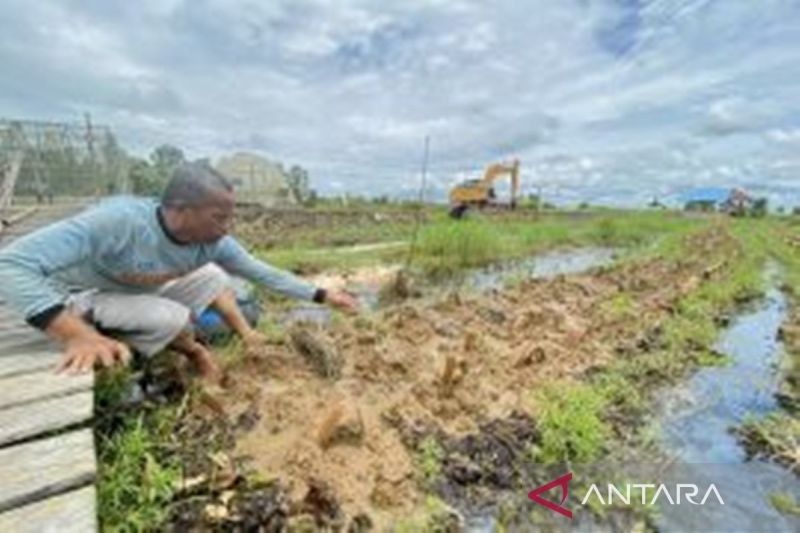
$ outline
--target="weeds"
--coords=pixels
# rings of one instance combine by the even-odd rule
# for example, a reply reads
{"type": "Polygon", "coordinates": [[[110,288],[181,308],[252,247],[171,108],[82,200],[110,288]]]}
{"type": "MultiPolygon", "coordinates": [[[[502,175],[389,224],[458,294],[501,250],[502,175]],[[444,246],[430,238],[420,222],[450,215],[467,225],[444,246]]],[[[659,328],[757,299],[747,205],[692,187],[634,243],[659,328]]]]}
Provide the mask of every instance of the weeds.
{"type": "Polygon", "coordinates": [[[488,225],[480,221],[467,220],[463,221],[449,221],[443,224],[424,228],[420,235],[413,260],[415,264],[422,267],[424,271],[434,276],[452,275],[456,271],[471,267],[475,267],[487,264],[502,254],[502,244],[495,236],[488,225]]]}
{"type": "MultiPolygon", "coordinates": [[[[429,219],[423,227],[410,262],[425,274],[440,278],[467,268],[484,266],[501,260],[519,258],[555,247],[597,245],[626,247],[647,245],[661,238],[676,234],[682,234],[706,224],[703,220],[689,219],[677,214],[658,212],[610,211],[576,218],[568,214],[550,214],[534,219],[528,217],[512,215],[494,218],[477,215],[470,219],[455,221],[439,213],[429,219]]],[[[256,255],[278,266],[302,273],[312,273],[327,269],[343,269],[402,262],[408,256],[408,247],[402,245],[371,250],[355,251],[329,247],[322,253],[313,240],[292,239],[279,242],[267,248],[256,248],[256,255]]],[[[325,232],[327,241],[341,241],[349,245],[353,242],[370,242],[406,241],[410,239],[411,226],[393,226],[391,230],[370,230],[345,226],[340,228],[327,228],[325,232]]]]}
{"type": "Polygon", "coordinates": [[[766,457],[786,466],[800,473],[800,421],[795,416],[782,412],[772,413],[760,420],[748,420],[740,427],[736,431],[742,439],[745,447],[751,455],[766,457]]]}
{"type": "Polygon", "coordinates": [[[536,402],[540,407],[538,422],[541,433],[541,442],[534,452],[534,460],[546,464],[555,464],[566,462],[588,463],[598,458],[602,452],[610,434],[609,428],[601,417],[607,400],[589,385],[567,383],[549,386],[541,392],[536,402]]]}
{"type": "Polygon", "coordinates": [[[792,515],[800,517],[800,502],[797,501],[794,495],[786,493],[772,493],[770,496],[770,502],[776,510],[787,515],[792,515]]]}
{"type": "Polygon", "coordinates": [[[103,530],[110,531],[143,531],[155,529],[166,520],[167,507],[173,496],[181,476],[180,464],[167,451],[165,446],[169,441],[176,419],[174,409],[163,408],[156,411],[140,413],[126,418],[121,426],[111,435],[99,435],[98,446],[100,467],[98,485],[99,514],[103,530]]]}
{"type": "Polygon", "coordinates": [[[441,475],[442,461],[445,455],[445,451],[436,439],[432,436],[428,436],[419,443],[418,447],[417,460],[418,467],[422,478],[426,483],[431,484],[441,475]]]}
{"type": "Polygon", "coordinates": [[[455,531],[460,531],[462,525],[460,516],[442,500],[434,496],[428,495],[425,500],[424,505],[411,516],[401,521],[394,525],[392,530],[398,533],[415,533],[419,531],[444,532],[455,531]]]}

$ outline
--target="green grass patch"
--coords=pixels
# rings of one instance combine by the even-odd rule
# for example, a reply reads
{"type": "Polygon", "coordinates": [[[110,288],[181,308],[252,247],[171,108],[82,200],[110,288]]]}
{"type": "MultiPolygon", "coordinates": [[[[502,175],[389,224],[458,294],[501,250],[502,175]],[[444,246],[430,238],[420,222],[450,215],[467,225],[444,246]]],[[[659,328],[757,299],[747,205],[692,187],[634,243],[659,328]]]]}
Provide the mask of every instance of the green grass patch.
{"type": "Polygon", "coordinates": [[[392,530],[398,533],[414,533],[422,531],[431,532],[446,532],[459,530],[459,519],[454,510],[439,498],[429,494],[425,499],[424,503],[409,516],[393,525],[392,530]]]}
{"type": "Polygon", "coordinates": [[[448,221],[444,223],[423,228],[413,249],[413,263],[433,276],[448,275],[462,269],[484,265],[503,255],[502,242],[497,239],[490,226],[482,221],[465,220],[461,221],[448,221]]]}
{"type": "Polygon", "coordinates": [[[772,413],[759,420],[751,419],[744,422],[737,430],[745,447],[750,454],[771,459],[788,467],[794,469],[800,468],[800,421],[797,417],[781,411],[772,413]]]}
{"type": "Polygon", "coordinates": [[[538,426],[541,433],[541,441],[536,449],[532,450],[534,461],[546,464],[556,464],[566,462],[588,463],[600,457],[611,431],[601,416],[607,401],[596,389],[586,385],[561,383],[549,386],[537,394],[536,403],[539,407],[538,412],[538,426]]]}
{"type": "Polygon", "coordinates": [[[96,429],[99,469],[97,482],[100,525],[103,531],[148,531],[157,529],[166,519],[168,507],[181,477],[180,465],[169,450],[171,439],[178,417],[179,406],[166,406],[128,411],[121,406],[130,381],[129,371],[123,369],[101,374],[96,389],[96,407],[99,423],[96,429]]]}
{"type": "Polygon", "coordinates": [[[613,320],[618,320],[635,316],[636,305],[630,294],[624,292],[620,292],[612,298],[602,303],[602,307],[603,313],[613,320]]]}
{"type": "Polygon", "coordinates": [[[122,368],[100,373],[95,388],[95,404],[96,420],[95,431],[98,460],[97,496],[100,527],[101,531],[128,532],[161,530],[168,517],[170,506],[179,488],[183,470],[179,454],[181,444],[175,435],[188,399],[186,395],[182,402],[157,406],[147,402],[133,406],[127,405],[126,400],[133,379],[130,370],[122,368]]]}
{"type": "Polygon", "coordinates": [[[170,413],[165,412],[157,415],[142,414],[126,422],[124,427],[100,444],[100,477],[98,485],[99,512],[103,531],[144,531],[153,529],[167,518],[167,507],[173,496],[181,475],[180,465],[163,457],[160,449],[171,430],[173,421],[170,413]]]}
{"type": "MultiPolygon", "coordinates": [[[[488,216],[477,213],[467,219],[456,221],[439,212],[429,213],[428,220],[419,227],[410,262],[413,266],[434,277],[450,275],[462,270],[486,265],[498,261],[525,257],[551,248],[596,245],[623,247],[643,247],[674,234],[681,234],[706,225],[706,220],[685,217],[679,213],[605,210],[601,213],[549,213],[536,218],[522,215],[488,216]]],[[[388,225],[381,229],[345,226],[324,229],[327,242],[341,242],[343,247],[314,245],[315,238],[295,238],[288,242],[266,248],[255,248],[256,254],[276,266],[302,272],[353,268],[403,262],[409,260],[408,246],[396,246],[359,251],[346,250],[353,243],[404,241],[410,244],[414,240],[415,224],[388,225]]]]}
{"type": "Polygon", "coordinates": [[[800,517],[800,504],[794,495],[787,493],[776,492],[769,495],[769,499],[771,504],[775,509],[784,514],[800,517]]]}
{"type": "Polygon", "coordinates": [[[400,245],[383,248],[352,251],[346,249],[309,247],[297,244],[292,246],[268,249],[255,248],[254,254],[258,257],[277,267],[306,274],[329,270],[339,271],[349,269],[398,263],[404,260],[407,255],[407,245],[400,245]]]}
{"type": "Polygon", "coordinates": [[[441,475],[442,462],[445,456],[445,451],[435,437],[431,436],[427,436],[418,444],[416,458],[418,469],[423,481],[428,484],[432,483],[441,475]]]}

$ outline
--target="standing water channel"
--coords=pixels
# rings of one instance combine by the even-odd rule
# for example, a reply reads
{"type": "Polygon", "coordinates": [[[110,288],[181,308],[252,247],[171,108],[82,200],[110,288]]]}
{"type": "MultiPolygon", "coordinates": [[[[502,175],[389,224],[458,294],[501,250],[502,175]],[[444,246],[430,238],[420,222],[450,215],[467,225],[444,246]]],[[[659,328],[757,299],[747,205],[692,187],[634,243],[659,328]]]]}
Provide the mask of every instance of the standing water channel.
{"type": "Polygon", "coordinates": [[[778,369],[784,346],[778,339],[778,332],[787,312],[786,296],[777,288],[777,267],[771,264],[767,270],[768,287],[765,296],[734,319],[720,335],[715,348],[729,358],[727,365],[701,369],[682,385],[659,395],[656,417],[662,428],[661,444],[668,454],[676,459],[677,470],[700,476],[715,484],[724,499],[725,506],[695,507],[688,511],[686,506],[663,505],[656,523],[663,531],[800,531],[799,518],[780,513],[770,504],[770,495],[774,493],[788,494],[800,499],[800,482],[794,475],[777,465],[760,460],[748,460],[744,450],[731,430],[750,417],[761,418],[779,408],[775,397],[780,379],[778,369]]]}
{"type": "MultiPolygon", "coordinates": [[[[561,275],[581,273],[596,267],[607,265],[614,261],[619,253],[616,249],[604,247],[585,247],[571,250],[555,250],[516,260],[502,262],[486,267],[473,269],[449,282],[444,283],[441,289],[465,288],[481,292],[500,289],[511,279],[546,279],[561,275]]],[[[310,322],[323,324],[329,321],[331,314],[330,308],[315,305],[301,304],[285,313],[279,320],[284,323],[301,322],[310,322]]],[[[368,283],[361,283],[347,289],[357,295],[366,309],[377,310],[382,279],[368,283]]]]}

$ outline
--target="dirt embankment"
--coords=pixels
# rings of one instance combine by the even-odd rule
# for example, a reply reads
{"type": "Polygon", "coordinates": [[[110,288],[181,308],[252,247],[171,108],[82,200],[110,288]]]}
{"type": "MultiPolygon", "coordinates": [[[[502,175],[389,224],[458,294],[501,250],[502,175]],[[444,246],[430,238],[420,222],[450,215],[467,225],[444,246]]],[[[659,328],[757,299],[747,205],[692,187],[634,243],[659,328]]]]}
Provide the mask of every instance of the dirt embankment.
{"type": "Polygon", "coordinates": [[[352,235],[338,235],[330,229],[337,228],[362,228],[367,226],[412,224],[419,218],[423,221],[428,220],[425,212],[417,213],[413,210],[399,211],[344,210],[294,209],[266,209],[256,205],[249,208],[238,208],[236,234],[247,242],[266,247],[289,242],[297,236],[310,235],[314,244],[330,246],[350,245],[359,243],[358,238],[352,235]]]}
{"type": "MultiPolygon", "coordinates": [[[[407,515],[425,499],[415,445],[420,435],[435,433],[468,450],[481,442],[479,436],[499,420],[513,420],[509,430],[521,447],[536,440],[534,390],[557,382],[583,379],[586,374],[650,341],[650,332],[670,313],[676,301],[725,269],[723,257],[735,254],[735,241],[719,228],[692,236],[685,248],[691,252],[681,261],[650,260],[634,262],[593,274],[525,282],[487,295],[466,297],[454,295],[437,302],[403,304],[374,315],[343,319],[328,327],[288,336],[286,342],[267,346],[259,358],[242,361],[229,369],[228,388],[221,408],[233,421],[243,413],[256,414],[246,432],[239,434],[236,453],[249,457],[254,470],[283,486],[288,507],[303,515],[304,503],[326,494],[326,514],[306,507],[311,522],[334,520],[339,524],[371,524],[380,528],[407,515]]],[[[486,474],[467,464],[457,467],[465,483],[486,481],[486,474]]]]}

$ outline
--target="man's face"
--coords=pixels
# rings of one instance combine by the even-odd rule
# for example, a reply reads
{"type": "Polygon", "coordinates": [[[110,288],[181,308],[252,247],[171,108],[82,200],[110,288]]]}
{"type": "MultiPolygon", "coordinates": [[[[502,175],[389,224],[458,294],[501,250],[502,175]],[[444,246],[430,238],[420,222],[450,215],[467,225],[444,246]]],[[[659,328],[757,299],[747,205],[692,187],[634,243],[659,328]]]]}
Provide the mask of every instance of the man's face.
{"type": "Polygon", "coordinates": [[[210,243],[218,240],[227,234],[232,229],[233,223],[235,201],[233,192],[223,191],[214,191],[206,201],[199,205],[185,208],[185,229],[193,243],[210,243]]]}

